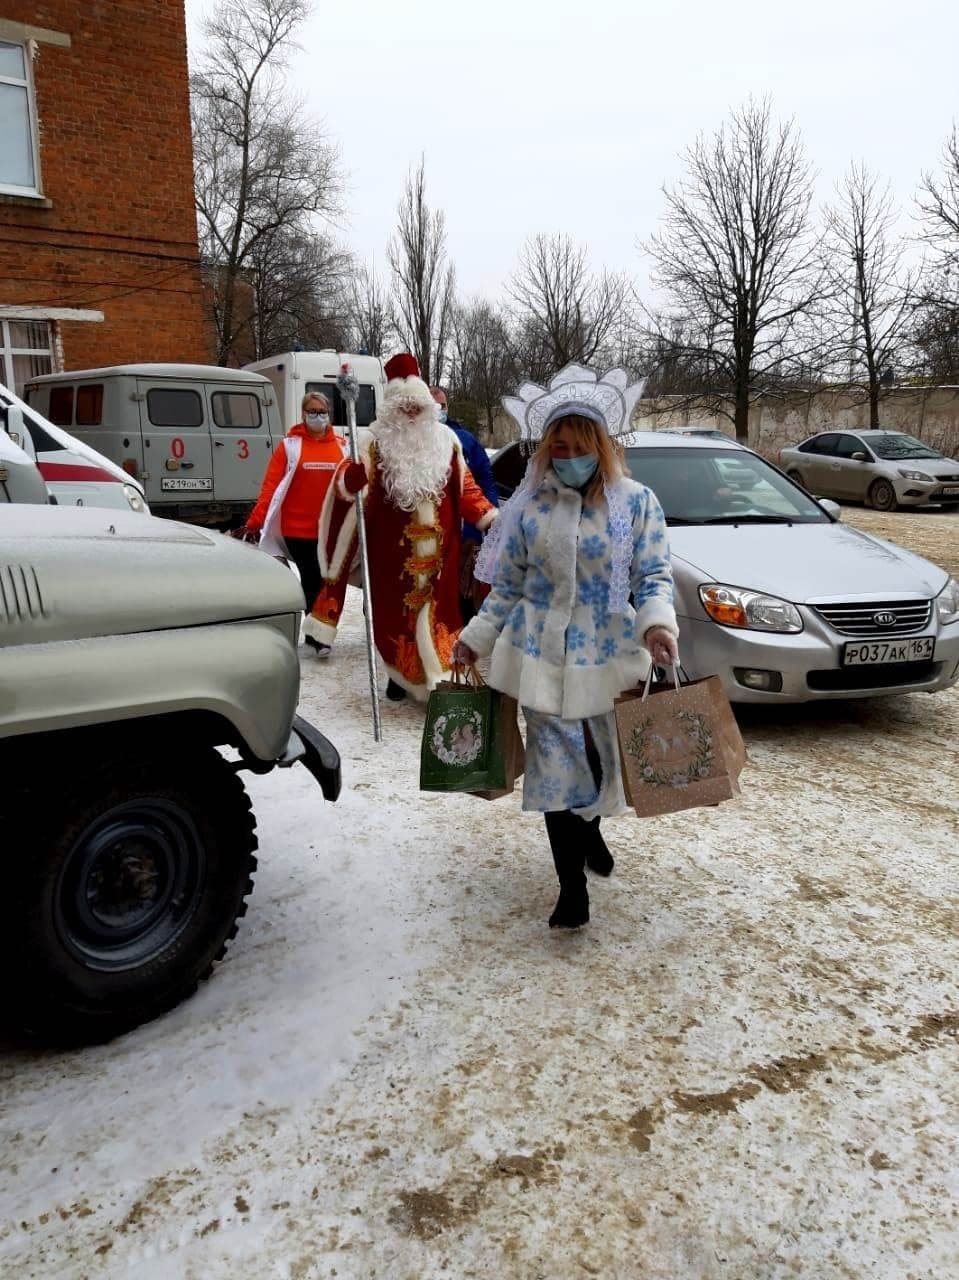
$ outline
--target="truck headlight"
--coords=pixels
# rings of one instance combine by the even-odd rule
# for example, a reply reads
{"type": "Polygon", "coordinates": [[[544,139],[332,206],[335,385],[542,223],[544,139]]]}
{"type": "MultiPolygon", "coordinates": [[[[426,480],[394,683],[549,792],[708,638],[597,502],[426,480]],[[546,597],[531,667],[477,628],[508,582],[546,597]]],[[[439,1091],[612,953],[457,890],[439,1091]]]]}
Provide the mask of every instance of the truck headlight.
{"type": "Polygon", "coordinates": [[[927,474],[917,470],[908,470],[900,469],[899,474],[902,478],[929,483],[933,482],[933,477],[927,474]]]}
{"type": "Polygon", "coordinates": [[[699,587],[700,598],[706,612],[712,620],[724,626],[780,633],[796,633],[803,630],[802,618],[794,605],[787,601],[761,593],[721,584],[708,584],[699,587]]]}
{"type": "Polygon", "coordinates": [[[935,600],[936,608],[940,624],[946,624],[956,622],[959,618],[959,581],[951,577],[935,600]]]}
{"type": "Polygon", "coordinates": [[[132,510],[139,513],[143,513],[147,510],[145,501],[138,489],[131,485],[124,484],[123,487],[124,494],[132,510]]]}

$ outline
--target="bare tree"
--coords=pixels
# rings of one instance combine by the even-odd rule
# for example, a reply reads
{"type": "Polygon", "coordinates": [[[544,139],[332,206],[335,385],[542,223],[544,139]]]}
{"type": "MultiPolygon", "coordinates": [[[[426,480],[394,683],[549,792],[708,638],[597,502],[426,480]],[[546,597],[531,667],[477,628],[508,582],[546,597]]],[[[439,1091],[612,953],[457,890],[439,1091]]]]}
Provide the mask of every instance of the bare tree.
{"type": "Polygon", "coordinates": [[[404,195],[398,206],[398,224],[387,250],[393,280],[394,324],[400,339],[418,359],[424,381],[435,382],[443,377],[450,334],[451,316],[455,293],[455,269],[447,260],[445,216],[441,210],[430,210],[426,200],[425,163],[422,157],[418,168],[408,176],[404,195]]]}
{"type": "Polygon", "coordinates": [[[349,307],[353,349],[377,356],[382,356],[391,342],[394,330],[389,296],[385,287],[372,266],[368,269],[364,267],[356,269],[351,280],[349,307]]]}
{"type": "Polygon", "coordinates": [[[877,178],[864,167],[853,165],[837,189],[838,202],[826,208],[823,260],[826,281],[825,302],[830,334],[830,356],[844,371],[837,379],[862,390],[870,405],[870,428],[879,427],[879,407],[883,386],[891,382],[894,366],[903,362],[915,305],[915,275],[901,267],[906,244],[893,234],[897,216],[888,185],[880,189],[877,178]]]}
{"type": "Polygon", "coordinates": [[[918,209],[924,230],[923,238],[932,245],[937,254],[939,267],[946,269],[959,270],[959,128],[954,124],[942,148],[942,175],[937,176],[927,171],[923,175],[917,199],[918,209]]]}
{"type": "Polygon", "coordinates": [[[212,270],[219,363],[227,363],[237,330],[235,299],[237,283],[250,268],[264,241],[282,232],[292,236],[309,234],[316,215],[331,216],[338,207],[337,156],[317,125],[304,118],[303,105],[286,91],[282,72],[296,29],[310,11],[309,0],[221,0],[213,16],[204,25],[206,44],[191,84],[196,199],[201,253],[212,270]]]}
{"type": "Polygon", "coordinates": [[[585,248],[575,245],[569,236],[539,234],[527,240],[521,252],[519,265],[507,287],[513,304],[519,360],[526,374],[539,382],[572,361],[588,364],[609,351],[626,305],[627,287],[623,277],[606,272],[593,274],[585,248]]]}
{"type": "Polygon", "coordinates": [[[469,425],[487,433],[492,432],[501,396],[512,388],[516,380],[516,370],[507,319],[495,306],[483,299],[475,299],[465,305],[455,308],[452,325],[449,393],[456,415],[466,418],[469,425]]]}
{"type": "Polygon", "coordinates": [[[260,238],[251,251],[245,273],[256,294],[256,346],[258,358],[298,347],[314,350],[329,347],[344,349],[349,341],[350,322],[349,285],[353,262],[350,254],[327,237],[280,228],[271,235],[260,238]]]}
{"type": "Polygon", "coordinates": [[[954,124],[942,148],[941,175],[924,172],[917,198],[917,212],[922,225],[922,238],[929,248],[931,255],[922,276],[919,307],[916,319],[915,342],[924,375],[933,382],[951,382],[959,379],[959,128],[954,124]]]}
{"type": "Polygon", "coordinates": [[[772,124],[770,102],[747,102],[712,139],[701,136],[684,154],[688,175],[673,189],[664,188],[667,206],[660,230],[644,246],[653,261],[652,282],[667,299],[662,316],[646,315],[659,340],[703,372],[700,398],[733,421],[738,439],[747,439],[750,402],[761,392],[779,389],[784,376],[802,355],[806,340],[800,336],[800,321],[819,299],[822,274],[810,226],[812,175],[793,123],[772,124]],[[682,341],[674,344],[671,328],[679,323],[682,341]]]}

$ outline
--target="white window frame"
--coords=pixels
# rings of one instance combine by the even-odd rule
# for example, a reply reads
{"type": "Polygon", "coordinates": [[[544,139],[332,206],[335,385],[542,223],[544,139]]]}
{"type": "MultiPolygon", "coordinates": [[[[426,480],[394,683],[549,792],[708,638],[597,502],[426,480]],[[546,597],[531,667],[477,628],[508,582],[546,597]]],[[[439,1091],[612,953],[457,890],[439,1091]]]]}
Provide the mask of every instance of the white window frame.
{"type": "Polygon", "coordinates": [[[8,318],[0,319],[0,369],[2,384],[17,394],[21,393],[15,385],[13,362],[13,356],[28,355],[47,356],[50,360],[50,372],[58,372],[60,364],[57,336],[54,321],[39,319],[35,316],[26,315],[20,316],[12,315],[8,318]],[[10,325],[17,322],[47,323],[48,344],[44,347],[13,347],[11,340],[10,325]]]}
{"type": "Polygon", "coordinates": [[[6,183],[0,180],[0,194],[42,197],[38,119],[33,76],[33,60],[36,46],[34,40],[16,40],[5,37],[0,32],[0,43],[8,44],[20,47],[23,53],[25,74],[24,78],[11,77],[0,74],[0,83],[26,89],[34,175],[34,186],[28,186],[6,183]]]}

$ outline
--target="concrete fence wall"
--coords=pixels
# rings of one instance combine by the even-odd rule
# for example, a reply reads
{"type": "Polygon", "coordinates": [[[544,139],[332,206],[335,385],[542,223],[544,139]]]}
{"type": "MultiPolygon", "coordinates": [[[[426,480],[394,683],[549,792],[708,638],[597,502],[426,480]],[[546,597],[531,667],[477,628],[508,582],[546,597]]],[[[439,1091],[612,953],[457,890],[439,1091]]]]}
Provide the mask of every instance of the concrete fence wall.
{"type": "MultiPolygon", "coordinates": [[[[861,429],[869,426],[869,404],[847,392],[819,392],[785,399],[764,397],[755,402],[749,421],[749,446],[775,460],[781,448],[796,443],[816,432],[833,429],[861,429]]],[[[895,388],[886,393],[880,403],[880,426],[908,432],[950,456],[959,456],[959,387],[947,386],[923,389],[895,388]]],[[[632,421],[636,430],[653,430],[683,426],[706,427],[734,435],[731,419],[685,401],[682,408],[670,412],[667,400],[658,402],[653,413],[653,402],[639,401],[632,421]]],[[[495,418],[488,442],[491,447],[500,447],[516,438],[516,424],[502,411],[495,418]]]]}
{"type": "MultiPolygon", "coordinates": [[[[749,445],[772,458],[780,449],[822,430],[867,428],[869,424],[869,403],[848,392],[820,392],[786,399],[763,397],[756,402],[750,415],[749,445]]],[[[880,403],[880,425],[885,428],[906,431],[947,454],[954,455],[959,451],[959,387],[895,388],[886,393],[880,403]]],[[[640,402],[633,419],[637,429],[654,430],[672,426],[699,426],[715,428],[733,435],[732,422],[722,414],[709,412],[687,403],[682,409],[669,413],[667,402],[659,402],[659,411],[651,414],[649,405],[640,402]]]]}

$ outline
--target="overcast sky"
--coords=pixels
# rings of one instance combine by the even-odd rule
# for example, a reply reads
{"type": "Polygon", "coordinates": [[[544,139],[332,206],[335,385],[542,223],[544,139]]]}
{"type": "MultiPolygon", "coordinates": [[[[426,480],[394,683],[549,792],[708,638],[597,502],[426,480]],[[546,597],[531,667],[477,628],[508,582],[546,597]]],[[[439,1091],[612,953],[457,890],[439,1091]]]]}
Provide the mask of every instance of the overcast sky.
{"type": "MultiPolygon", "coordinates": [[[[319,0],[290,65],[290,79],[340,150],[347,186],[347,215],[339,237],[360,255],[385,269],[385,248],[407,171],[425,154],[429,202],[446,210],[449,242],[461,293],[497,296],[525,237],[540,231],[565,231],[588,246],[594,264],[646,276],[636,239],[654,231],[663,206],[661,187],[682,174],[681,152],[700,131],[712,132],[747,95],[771,95],[777,115],[795,118],[818,174],[817,193],[824,200],[853,158],[888,176],[898,200],[908,206],[921,170],[936,166],[943,140],[959,110],[959,4],[954,0],[812,0],[788,5],[776,0],[632,0],[478,0],[415,0],[405,7],[382,0],[351,0],[335,5],[319,0]]],[[[215,8],[215,0],[185,0],[192,53],[198,48],[201,17],[215,8]]]]}

